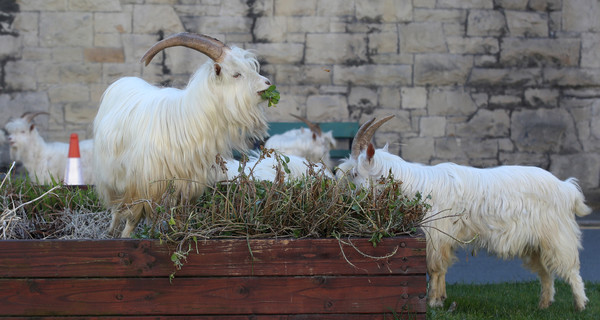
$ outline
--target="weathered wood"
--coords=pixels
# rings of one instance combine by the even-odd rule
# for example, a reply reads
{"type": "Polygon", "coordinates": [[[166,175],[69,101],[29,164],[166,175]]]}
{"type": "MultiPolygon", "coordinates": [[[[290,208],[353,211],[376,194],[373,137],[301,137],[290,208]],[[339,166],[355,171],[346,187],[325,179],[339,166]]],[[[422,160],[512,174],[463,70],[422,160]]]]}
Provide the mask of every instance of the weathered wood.
{"type": "MultiPolygon", "coordinates": [[[[424,242],[422,238],[399,237],[401,238],[386,238],[375,248],[365,239],[345,240],[327,239],[272,240],[214,240],[200,241],[192,246],[192,250],[181,270],[177,271],[177,276],[193,276],[308,275],[395,274],[422,274],[426,273],[424,242]],[[367,258],[366,255],[373,257],[390,257],[382,259],[367,258]]],[[[74,240],[18,240],[16,241],[0,241],[0,277],[148,277],[167,276],[174,272],[175,268],[170,258],[173,248],[154,240],[104,240],[96,241],[74,240]]]]}
{"type": "Polygon", "coordinates": [[[175,278],[171,284],[167,278],[75,279],[16,279],[0,280],[0,315],[25,315],[29,316],[59,314],[64,315],[151,315],[174,314],[184,315],[203,314],[273,314],[340,313],[384,313],[393,310],[400,310],[409,303],[415,312],[425,312],[425,296],[421,290],[425,285],[425,280],[407,276],[363,277],[262,277],[208,278],[175,278]]]}
{"type": "MultiPolygon", "coordinates": [[[[386,314],[311,314],[267,315],[205,315],[183,316],[160,316],[160,320],[380,320],[399,319],[422,320],[426,320],[426,314],[402,313],[394,314],[390,312],[386,314]]],[[[114,320],[115,316],[96,316],[58,317],[54,316],[52,317],[2,317],[3,320],[25,320],[34,318],[36,320],[71,320],[75,319],[82,320],[114,320]]],[[[157,316],[120,316],[116,319],[127,320],[157,320],[157,316]]]]}
{"type": "Polygon", "coordinates": [[[215,240],[201,241],[194,245],[183,267],[170,282],[169,276],[176,270],[170,258],[174,248],[153,240],[36,240],[0,241],[0,318],[49,320],[70,319],[115,319],[148,320],[157,318],[178,320],[197,319],[219,320],[228,319],[253,319],[266,320],[289,319],[361,320],[365,319],[425,319],[426,308],[425,245],[423,238],[399,237],[385,239],[374,248],[366,239],[341,240],[327,239],[275,240],[271,239],[249,240],[215,240]]]}

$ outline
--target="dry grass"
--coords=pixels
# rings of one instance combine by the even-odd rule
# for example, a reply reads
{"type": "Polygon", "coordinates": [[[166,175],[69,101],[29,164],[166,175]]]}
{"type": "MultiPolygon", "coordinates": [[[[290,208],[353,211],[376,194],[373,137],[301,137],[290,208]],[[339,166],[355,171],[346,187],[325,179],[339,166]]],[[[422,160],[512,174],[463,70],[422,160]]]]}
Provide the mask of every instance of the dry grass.
{"type": "MultiPolygon", "coordinates": [[[[370,188],[359,188],[344,180],[333,180],[314,170],[305,178],[290,181],[284,178],[287,170],[286,161],[281,159],[278,176],[275,182],[257,181],[243,174],[232,181],[225,182],[209,188],[198,201],[186,202],[177,201],[176,195],[167,192],[161,201],[152,204],[155,213],[153,218],[137,229],[136,238],[155,238],[182,243],[186,241],[213,238],[265,238],[346,237],[351,236],[371,238],[374,244],[383,237],[409,233],[414,231],[421,221],[427,206],[418,194],[415,198],[408,198],[401,193],[401,184],[390,178],[379,181],[370,188]]],[[[8,239],[101,239],[110,237],[105,233],[110,221],[110,214],[101,206],[93,189],[72,189],[56,184],[49,186],[36,185],[27,179],[11,178],[9,171],[0,186],[0,238],[8,239]]]]}

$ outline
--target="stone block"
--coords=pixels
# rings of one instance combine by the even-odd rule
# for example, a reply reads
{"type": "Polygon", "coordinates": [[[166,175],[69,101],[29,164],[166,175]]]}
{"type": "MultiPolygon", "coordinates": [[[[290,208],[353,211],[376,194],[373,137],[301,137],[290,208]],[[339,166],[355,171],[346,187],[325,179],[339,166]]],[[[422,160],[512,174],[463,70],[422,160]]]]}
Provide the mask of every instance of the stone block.
{"type": "Polygon", "coordinates": [[[393,32],[383,32],[381,33],[373,33],[368,35],[368,45],[369,55],[383,54],[390,53],[398,53],[398,37],[397,33],[393,32]]]}
{"type": "Polygon", "coordinates": [[[52,104],[60,103],[79,102],[87,102],[90,100],[89,87],[83,84],[68,84],[62,85],[62,84],[51,87],[48,91],[48,95],[49,99],[52,104]]]}
{"type": "Polygon", "coordinates": [[[403,86],[412,85],[412,67],[405,65],[370,65],[350,66],[345,66],[335,65],[333,69],[333,85],[339,85],[350,84],[370,86],[374,85],[397,86],[403,86]]]}
{"type": "Polygon", "coordinates": [[[438,0],[437,7],[444,8],[452,8],[473,9],[492,9],[494,5],[494,0],[438,0]]]}
{"type": "Polygon", "coordinates": [[[505,12],[510,37],[548,37],[548,17],[547,13],[533,12],[511,11],[509,10],[505,12]]]}
{"type": "Polygon", "coordinates": [[[68,0],[19,0],[19,8],[21,12],[32,11],[40,12],[53,11],[64,11],[68,10],[68,0]]]}
{"type": "Polygon", "coordinates": [[[296,65],[282,64],[275,66],[274,76],[271,80],[278,85],[329,85],[331,82],[331,74],[316,66],[296,65]]]}
{"type": "Polygon", "coordinates": [[[105,62],[122,63],[125,61],[123,48],[105,48],[96,47],[92,48],[84,48],[84,55],[85,61],[90,62],[102,63],[105,62]]]}
{"type": "Polygon", "coordinates": [[[83,47],[66,47],[58,46],[49,48],[51,53],[51,61],[57,62],[76,63],[83,63],[83,47]]]}
{"type": "Polygon", "coordinates": [[[577,139],[576,133],[571,115],[566,110],[560,109],[539,109],[535,110],[523,110],[513,112],[511,118],[511,138],[514,142],[518,150],[522,152],[548,153],[581,152],[581,146],[577,139]]]}
{"type": "Polygon", "coordinates": [[[263,60],[271,64],[297,64],[302,61],[304,52],[304,45],[299,43],[292,43],[283,42],[279,43],[265,43],[249,44],[247,48],[256,50],[260,60],[263,60]]]}
{"type": "MultiPolygon", "coordinates": [[[[244,0],[220,0],[220,7],[219,16],[231,17],[244,16],[249,15],[249,8],[248,1],[244,0]]],[[[258,6],[253,8],[253,10],[256,9],[260,12],[260,9],[264,9],[264,6],[259,8],[258,6]]]]}
{"type": "Polygon", "coordinates": [[[97,83],[101,82],[102,78],[102,71],[101,65],[97,64],[65,64],[60,67],[60,71],[59,75],[60,79],[60,83],[65,84],[73,83],[82,84],[97,83]]]}
{"type": "Polygon", "coordinates": [[[352,118],[360,118],[360,115],[365,114],[372,114],[374,109],[378,108],[378,95],[375,89],[365,87],[355,86],[350,89],[350,93],[348,97],[348,104],[349,116],[352,118]]]}
{"type": "Polygon", "coordinates": [[[554,89],[547,89],[527,88],[524,93],[524,100],[529,106],[538,107],[558,107],[558,99],[560,94],[558,90],[554,89]]]}
{"type": "Polygon", "coordinates": [[[10,35],[0,35],[0,60],[5,60],[8,58],[16,58],[21,56],[21,50],[22,44],[21,37],[17,37],[10,35]]]}
{"type": "Polygon", "coordinates": [[[600,86],[600,69],[596,69],[586,68],[582,69],[576,68],[544,68],[543,79],[545,83],[551,86],[583,87],[587,87],[600,86]]]}
{"type": "Polygon", "coordinates": [[[586,68],[600,68],[600,34],[595,33],[593,34],[589,33],[585,33],[581,35],[582,42],[581,63],[581,67],[586,68]]]}
{"type": "Polygon", "coordinates": [[[4,126],[10,119],[19,117],[26,111],[48,111],[49,107],[49,102],[47,92],[28,91],[30,92],[21,92],[6,94],[0,94],[0,106],[2,106],[2,112],[0,112],[0,123],[4,126]]]}
{"type": "MultiPolygon", "coordinates": [[[[185,27],[185,30],[191,32],[207,34],[217,38],[220,35],[231,33],[247,33],[251,28],[253,19],[245,16],[231,17],[209,16],[202,17],[186,16],[182,16],[181,21],[185,27]]],[[[225,39],[220,38],[218,39],[226,41],[225,39]]]]}
{"type": "Polygon", "coordinates": [[[473,54],[482,55],[480,54],[493,55],[499,53],[499,44],[498,39],[491,37],[458,37],[450,36],[452,37],[447,37],[447,41],[449,52],[453,54],[473,54]]]}
{"type": "Polygon", "coordinates": [[[415,57],[414,73],[414,79],[415,85],[439,85],[443,86],[447,85],[464,84],[471,71],[473,64],[473,60],[472,56],[457,55],[451,54],[420,54],[415,57]]]}
{"type": "Polygon", "coordinates": [[[297,0],[274,0],[275,12],[275,16],[311,16],[315,15],[316,11],[317,4],[317,0],[295,1],[297,0]]]}
{"type": "Polygon", "coordinates": [[[339,34],[329,33],[327,34],[308,34],[306,42],[306,63],[311,64],[326,64],[330,63],[343,64],[348,64],[363,63],[367,61],[367,46],[366,35],[356,34],[339,34]]]}
{"type": "Polygon", "coordinates": [[[494,110],[480,109],[466,122],[454,124],[448,133],[459,137],[468,138],[473,137],[488,138],[507,137],[509,136],[510,122],[510,118],[508,110],[496,109],[494,110]]]}
{"type": "MultiPolygon", "coordinates": [[[[94,13],[95,20],[94,25],[94,29],[95,33],[131,33],[132,29],[132,15],[130,12],[106,13],[102,12],[94,13]]],[[[154,30],[153,33],[157,32],[157,30],[154,30]]]]}
{"type": "MultiPolygon", "coordinates": [[[[285,21],[287,22],[287,32],[301,34],[301,41],[294,41],[297,42],[304,42],[305,37],[306,33],[320,33],[327,32],[330,28],[331,18],[325,17],[321,17],[302,16],[298,17],[285,17],[285,21]]],[[[344,28],[341,32],[342,33],[346,32],[344,28]]]]}
{"type": "Polygon", "coordinates": [[[402,109],[425,109],[427,106],[427,89],[424,87],[403,87],[401,90],[402,105],[402,109]]]}
{"type": "MultiPolygon", "coordinates": [[[[142,64],[110,63],[104,63],[102,66],[102,83],[109,84],[123,77],[130,76],[134,76],[138,77],[141,76],[141,72],[142,64]]],[[[107,85],[100,85],[104,87],[102,90],[106,89],[107,85]]]]}
{"type": "Polygon", "coordinates": [[[93,16],[91,13],[77,12],[40,12],[40,45],[46,47],[54,47],[59,46],[66,47],[70,46],[81,47],[91,47],[93,39],[93,16]]]}
{"type": "Polygon", "coordinates": [[[8,60],[4,67],[4,79],[6,87],[10,91],[22,91],[37,90],[37,82],[35,69],[36,65],[27,61],[20,60],[12,61],[8,60]]]}
{"type": "Polygon", "coordinates": [[[393,109],[401,109],[401,101],[400,90],[396,87],[381,87],[379,90],[379,104],[382,108],[393,109]]]}
{"type": "Polygon", "coordinates": [[[538,85],[542,83],[542,73],[540,69],[534,68],[510,69],[484,68],[474,68],[471,73],[468,83],[469,85],[478,86],[525,86],[538,85]]]}
{"type": "Polygon", "coordinates": [[[533,10],[538,11],[544,12],[549,11],[553,11],[562,10],[562,0],[529,0],[528,7],[533,10]]]}
{"type": "Polygon", "coordinates": [[[600,11],[600,3],[596,0],[562,0],[562,22],[563,30],[569,32],[599,32],[600,30],[600,11]]]}
{"type": "Polygon", "coordinates": [[[400,150],[401,157],[407,161],[428,164],[435,155],[434,138],[424,137],[416,137],[414,138],[403,138],[400,150]]]}
{"type": "MultiPolygon", "coordinates": [[[[156,35],[150,34],[139,35],[135,34],[122,34],[121,37],[123,45],[125,56],[125,62],[130,63],[141,64],[139,62],[142,57],[147,50],[158,41],[158,37],[156,35]]],[[[161,57],[155,57],[152,63],[156,63],[156,61],[161,57]]]]}
{"type": "Polygon", "coordinates": [[[318,0],[317,5],[317,16],[325,16],[329,17],[334,16],[340,17],[350,16],[354,16],[355,10],[355,5],[354,1],[342,0],[318,0]]]}
{"type": "Polygon", "coordinates": [[[549,160],[547,156],[548,155],[536,153],[514,152],[499,152],[499,158],[500,164],[505,165],[515,165],[534,166],[542,168],[548,168],[549,164],[549,160]]]}
{"type": "Polygon", "coordinates": [[[356,0],[356,18],[360,21],[369,22],[386,23],[390,22],[394,23],[399,22],[407,22],[412,20],[412,14],[413,8],[412,1],[408,0],[356,0]]]}
{"type": "Polygon", "coordinates": [[[69,10],[76,11],[83,11],[90,12],[97,11],[110,12],[121,11],[122,9],[121,5],[119,0],[104,0],[100,1],[96,0],[77,0],[75,1],[69,1],[69,10]]]}
{"type": "Polygon", "coordinates": [[[346,97],[342,95],[314,95],[308,97],[306,104],[307,105],[306,114],[307,118],[317,122],[336,121],[346,121],[349,117],[346,97]]]}
{"type": "Polygon", "coordinates": [[[489,106],[491,107],[510,108],[508,109],[520,107],[522,105],[522,101],[521,96],[512,95],[508,94],[502,94],[498,95],[492,95],[489,100],[489,106]]]}
{"type": "Polygon", "coordinates": [[[95,34],[94,39],[94,47],[120,47],[122,46],[121,35],[118,33],[103,33],[99,34],[95,34]]]}
{"type": "MultiPolygon", "coordinates": [[[[172,6],[166,5],[144,5],[142,6],[134,6],[133,13],[133,32],[139,34],[155,34],[162,30],[167,35],[174,33],[185,31],[183,25],[178,16],[175,12],[172,6]]],[[[222,19],[230,19],[228,17],[222,19]]],[[[202,20],[202,18],[198,18],[198,20],[202,20]]]]}
{"type": "Polygon", "coordinates": [[[496,0],[495,2],[498,7],[503,9],[514,10],[524,10],[527,8],[528,2],[530,0],[496,0]]]}
{"type": "Polygon", "coordinates": [[[477,106],[475,104],[468,91],[463,88],[449,88],[439,87],[430,89],[428,103],[429,115],[448,116],[468,116],[473,114],[477,110],[477,106]]]}
{"type": "Polygon", "coordinates": [[[97,106],[88,102],[74,102],[65,104],[65,123],[67,126],[72,125],[84,125],[92,123],[97,113],[97,106]]]}
{"type": "Polygon", "coordinates": [[[255,37],[258,42],[283,42],[285,38],[287,31],[287,21],[286,17],[260,17],[256,19],[254,27],[253,33],[255,37]]]}
{"type": "Polygon", "coordinates": [[[420,128],[419,135],[421,137],[441,137],[446,135],[446,118],[439,116],[433,116],[429,117],[421,117],[419,127],[420,128]]]}
{"type": "Polygon", "coordinates": [[[486,10],[471,10],[468,17],[467,28],[467,36],[503,36],[507,32],[507,28],[504,15],[500,11],[486,10]]]}
{"type": "Polygon", "coordinates": [[[418,23],[411,23],[399,26],[400,36],[400,52],[407,53],[424,53],[447,52],[446,42],[442,32],[441,23],[420,22],[418,23]]]}
{"type": "Polygon", "coordinates": [[[414,16],[413,20],[416,22],[429,22],[452,23],[458,23],[462,24],[466,23],[467,11],[465,10],[443,9],[425,9],[415,8],[413,15],[414,16]]]}
{"type": "Polygon", "coordinates": [[[560,179],[565,179],[570,177],[574,177],[578,179],[580,185],[583,189],[596,188],[600,186],[600,162],[597,160],[600,158],[600,154],[575,154],[571,155],[551,155],[550,159],[551,163],[549,170],[560,179]]]}

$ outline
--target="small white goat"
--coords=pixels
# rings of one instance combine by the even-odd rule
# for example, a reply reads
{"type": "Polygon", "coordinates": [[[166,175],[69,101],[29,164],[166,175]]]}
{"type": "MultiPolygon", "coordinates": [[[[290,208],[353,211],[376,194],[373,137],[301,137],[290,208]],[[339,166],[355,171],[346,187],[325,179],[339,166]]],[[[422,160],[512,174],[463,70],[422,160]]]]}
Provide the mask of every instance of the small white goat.
{"type": "Polygon", "coordinates": [[[271,136],[265,143],[265,148],[277,150],[287,155],[294,155],[306,158],[308,160],[315,163],[322,161],[328,168],[332,167],[329,151],[336,146],[336,142],[331,131],[323,133],[319,125],[311,122],[304,118],[292,114],[292,116],[302,121],[308,125],[310,131],[303,128],[289,130],[283,133],[271,136]]]}
{"type": "Polygon", "coordinates": [[[261,95],[271,84],[269,80],[259,74],[259,64],[254,55],[240,48],[227,46],[219,40],[203,35],[179,33],[159,41],[147,51],[142,60],[147,65],[155,55],[164,49],[175,46],[183,46],[205,53],[210,59],[195,72],[185,89],[161,88],[154,86],[139,78],[129,77],[120,79],[106,89],[94,123],[96,188],[100,197],[113,214],[109,232],[113,234],[122,219],[126,218],[126,225],[120,236],[128,238],[142,217],[152,214],[152,209],[149,203],[158,201],[172,181],[175,194],[184,199],[192,199],[200,195],[206,185],[214,183],[215,175],[210,172],[218,153],[227,158],[231,156],[233,148],[247,150],[250,142],[263,138],[266,134],[267,124],[264,112],[266,108],[261,95]]]}
{"type": "MultiPolygon", "coordinates": [[[[583,310],[588,302],[579,270],[580,266],[578,251],[581,247],[581,233],[574,215],[585,216],[592,210],[584,204],[584,197],[574,178],[562,181],[543,169],[523,166],[502,166],[494,168],[481,169],[449,163],[428,166],[408,162],[384,149],[375,150],[369,141],[370,136],[355,137],[355,139],[357,146],[345,168],[357,184],[368,184],[370,180],[392,173],[394,178],[402,181],[403,191],[409,196],[418,193],[431,196],[431,210],[426,213],[424,225],[427,238],[427,264],[430,277],[428,298],[430,306],[442,306],[446,297],[445,276],[447,269],[455,259],[454,251],[460,244],[472,240],[474,248],[483,248],[503,259],[520,257],[526,266],[539,276],[542,288],[539,307],[546,308],[554,301],[554,275],[561,277],[571,286],[576,310],[583,310]]],[[[378,121],[377,126],[386,121],[389,117],[378,121]]]]}
{"type": "MultiPolygon", "coordinates": [[[[9,135],[8,140],[10,147],[10,157],[12,161],[22,162],[22,163],[32,179],[37,181],[42,184],[46,184],[52,182],[51,177],[58,181],[64,180],[66,164],[68,157],[69,144],[61,142],[47,142],[41,137],[33,120],[37,116],[43,114],[49,114],[46,112],[26,112],[19,118],[13,119],[6,124],[5,128],[9,135]]],[[[91,166],[93,147],[93,140],[84,140],[79,142],[80,153],[81,155],[80,163],[83,177],[86,184],[93,184],[93,174],[91,166]]]]}
{"type": "MultiPolygon", "coordinates": [[[[266,155],[261,159],[259,156],[252,156],[246,163],[244,167],[244,174],[251,176],[258,180],[276,181],[278,172],[283,174],[286,179],[294,179],[309,175],[311,170],[316,174],[324,175],[329,178],[334,177],[330,170],[321,163],[312,163],[305,158],[292,155],[274,154],[266,155]],[[286,161],[286,165],[290,172],[286,173],[282,165],[286,161]]],[[[228,159],[226,162],[227,173],[220,176],[220,180],[232,180],[239,176],[241,168],[240,161],[233,159],[228,159]]]]}

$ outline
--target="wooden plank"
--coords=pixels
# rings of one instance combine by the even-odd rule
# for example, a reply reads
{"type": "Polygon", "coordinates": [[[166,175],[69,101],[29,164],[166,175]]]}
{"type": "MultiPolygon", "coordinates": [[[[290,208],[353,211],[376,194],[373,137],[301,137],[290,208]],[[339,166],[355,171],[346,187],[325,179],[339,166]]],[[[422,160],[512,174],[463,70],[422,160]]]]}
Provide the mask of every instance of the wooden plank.
{"type": "MultiPolygon", "coordinates": [[[[181,316],[161,315],[160,320],[382,320],[399,319],[422,320],[426,320],[426,313],[421,313],[417,314],[411,313],[398,313],[395,315],[390,312],[384,314],[380,313],[374,314],[293,314],[279,315],[205,315],[181,316]]],[[[125,320],[157,320],[157,316],[94,316],[60,317],[54,316],[44,317],[37,316],[33,317],[2,317],[3,320],[26,320],[30,319],[41,320],[71,320],[75,319],[82,320],[114,320],[118,319],[125,320]]]]}
{"type": "Polygon", "coordinates": [[[397,276],[379,276],[375,277],[247,277],[225,278],[175,278],[171,284],[167,278],[68,279],[0,279],[0,314],[8,316],[65,315],[176,315],[267,314],[340,313],[388,313],[392,310],[426,312],[425,291],[425,277],[397,276]]]}
{"type": "MultiPolygon", "coordinates": [[[[426,274],[425,251],[424,238],[396,237],[398,238],[386,238],[375,248],[365,239],[344,240],[344,244],[335,239],[310,239],[288,240],[259,239],[255,240],[210,240],[198,242],[198,254],[194,245],[182,269],[177,272],[177,277],[188,276],[248,276],[329,275],[426,274]],[[375,259],[371,257],[387,257],[380,259],[375,259]]],[[[94,241],[78,240],[0,240],[0,277],[8,278],[15,277],[153,277],[168,276],[176,270],[170,258],[173,249],[155,240],[98,240],[94,241]]]]}

